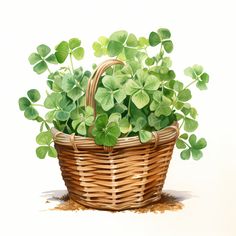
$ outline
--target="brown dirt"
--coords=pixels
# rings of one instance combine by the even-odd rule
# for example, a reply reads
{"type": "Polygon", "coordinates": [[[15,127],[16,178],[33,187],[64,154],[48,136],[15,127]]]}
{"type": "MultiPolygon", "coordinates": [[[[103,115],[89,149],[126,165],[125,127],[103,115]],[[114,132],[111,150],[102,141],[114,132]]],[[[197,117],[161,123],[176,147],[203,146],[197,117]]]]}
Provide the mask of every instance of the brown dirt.
{"type": "MultiPolygon", "coordinates": [[[[169,211],[175,211],[180,210],[182,209],[184,205],[175,197],[169,194],[163,193],[161,199],[157,202],[144,207],[129,210],[136,213],[144,213],[151,212],[158,213],[162,213],[168,210],[169,211]]],[[[63,201],[62,203],[61,203],[53,209],[51,210],[61,210],[65,211],[70,210],[92,210],[92,208],[87,207],[80,204],[70,199],[68,195],[65,195],[60,198],[57,199],[63,201]]]]}

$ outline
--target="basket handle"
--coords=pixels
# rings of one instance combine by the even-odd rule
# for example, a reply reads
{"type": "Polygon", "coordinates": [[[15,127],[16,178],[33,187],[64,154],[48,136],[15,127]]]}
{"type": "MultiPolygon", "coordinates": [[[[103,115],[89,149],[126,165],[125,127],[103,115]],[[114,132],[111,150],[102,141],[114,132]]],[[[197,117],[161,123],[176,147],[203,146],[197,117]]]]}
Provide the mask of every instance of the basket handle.
{"type": "Polygon", "coordinates": [[[125,63],[117,59],[108,59],[100,64],[96,69],[90,78],[88,82],[88,84],[86,92],[86,106],[90,106],[93,108],[94,112],[94,118],[96,118],[96,106],[95,95],[97,88],[98,83],[100,78],[105,71],[110,67],[114,65],[120,64],[124,64],[125,63]]]}

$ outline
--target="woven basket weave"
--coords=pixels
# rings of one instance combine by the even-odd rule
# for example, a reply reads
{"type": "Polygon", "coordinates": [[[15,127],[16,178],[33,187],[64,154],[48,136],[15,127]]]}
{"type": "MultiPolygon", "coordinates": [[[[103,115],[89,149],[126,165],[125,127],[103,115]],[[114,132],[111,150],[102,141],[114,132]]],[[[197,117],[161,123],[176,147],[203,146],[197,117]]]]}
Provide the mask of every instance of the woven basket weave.
{"type": "MultiPolygon", "coordinates": [[[[63,178],[69,194],[70,198],[83,205],[98,209],[119,210],[135,208],[141,207],[156,201],[160,199],[161,193],[176,140],[178,136],[178,122],[160,131],[153,132],[153,137],[151,141],[145,144],[140,143],[138,136],[133,137],[119,138],[117,144],[113,147],[105,147],[96,145],[93,138],[65,134],[52,127],[52,132],[55,145],[63,178]]],[[[90,79],[86,93],[86,105],[92,106],[95,111],[96,106],[94,97],[99,79],[107,68],[116,64],[122,64],[122,61],[110,59],[100,65],[90,79]]]]}

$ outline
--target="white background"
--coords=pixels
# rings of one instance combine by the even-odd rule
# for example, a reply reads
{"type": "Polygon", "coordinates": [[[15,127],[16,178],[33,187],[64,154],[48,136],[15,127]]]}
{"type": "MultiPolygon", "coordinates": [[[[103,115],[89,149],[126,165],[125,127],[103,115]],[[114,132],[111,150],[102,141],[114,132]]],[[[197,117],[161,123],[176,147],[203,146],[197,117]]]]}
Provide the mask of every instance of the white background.
{"type": "Polygon", "coordinates": [[[161,1],[157,0],[133,1],[123,0],[115,1],[103,0],[93,1],[89,0],[83,1],[46,1],[8,0],[0,2],[0,65],[1,69],[0,116],[1,133],[0,138],[0,189],[1,209],[0,235],[82,235],[159,235],[168,236],[179,235],[236,236],[236,230],[236,182],[235,123],[236,81],[235,72],[236,58],[236,21],[234,1],[226,0],[222,1],[198,0],[161,1]],[[184,198],[185,207],[182,211],[159,214],[112,213],[95,211],[73,212],[44,211],[47,207],[41,195],[47,191],[65,189],[56,159],[38,160],[35,155],[35,137],[39,129],[36,123],[27,121],[19,110],[17,102],[18,98],[25,95],[28,89],[35,88],[46,91],[45,76],[36,76],[27,60],[28,56],[39,44],[44,43],[53,46],[62,40],[67,40],[72,37],[80,37],[86,50],[86,58],[83,63],[89,70],[93,62],[101,61],[94,58],[90,44],[101,35],[107,35],[116,30],[125,29],[139,36],[146,35],[160,27],[166,27],[171,30],[175,48],[172,55],[173,65],[179,79],[189,80],[183,76],[183,68],[196,63],[203,64],[210,76],[209,90],[205,92],[194,90],[193,104],[198,108],[200,126],[198,134],[207,138],[208,146],[201,161],[182,161],[177,150],[175,150],[164,189],[184,198]]]}

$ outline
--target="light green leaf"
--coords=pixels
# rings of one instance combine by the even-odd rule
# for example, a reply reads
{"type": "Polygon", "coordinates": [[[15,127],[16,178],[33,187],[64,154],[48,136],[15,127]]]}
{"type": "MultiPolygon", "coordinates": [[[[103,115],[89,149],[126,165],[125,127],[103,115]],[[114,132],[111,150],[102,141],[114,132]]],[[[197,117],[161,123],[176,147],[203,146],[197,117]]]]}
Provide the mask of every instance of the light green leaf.
{"type": "Polygon", "coordinates": [[[138,46],[138,41],[135,35],[133,34],[129,34],[128,38],[126,42],[127,46],[131,47],[135,47],[138,46]]]}
{"type": "Polygon", "coordinates": [[[98,89],[95,95],[95,100],[100,103],[104,111],[107,111],[111,109],[114,105],[114,100],[113,96],[112,91],[110,91],[104,88],[98,88],[98,89]]]}
{"type": "Polygon", "coordinates": [[[191,106],[190,112],[190,116],[194,119],[196,119],[198,114],[196,109],[192,107],[191,106]]]}
{"type": "Polygon", "coordinates": [[[68,73],[69,74],[65,74],[63,77],[62,82],[62,86],[61,84],[62,89],[66,92],[69,92],[75,85],[75,81],[72,74],[68,73]]]}
{"type": "Polygon", "coordinates": [[[131,79],[130,79],[126,82],[125,86],[125,90],[127,95],[131,95],[138,91],[138,90],[142,88],[136,83],[136,82],[131,79]]]}
{"type": "Polygon", "coordinates": [[[28,91],[27,94],[29,98],[32,102],[37,102],[40,98],[40,94],[38,90],[36,89],[32,89],[28,91]]]}
{"type": "Polygon", "coordinates": [[[108,53],[108,55],[112,57],[117,56],[121,53],[123,49],[123,45],[119,42],[111,40],[108,45],[107,47],[108,53]]]}
{"type": "Polygon", "coordinates": [[[169,39],[171,36],[171,34],[169,30],[165,28],[160,28],[159,30],[158,28],[158,33],[160,36],[162,40],[167,39],[169,39]]]}
{"type": "Polygon", "coordinates": [[[158,89],[160,85],[160,81],[159,80],[156,76],[152,75],[149,75],[146,79],[144,86],[144,89],[147,90],[152,90],[150,91],[156,90],[158,89]]]}
{"type": "Polygon", "coordinates": [[[135,126],[133,129],[133,132],[137,132],[143,129],[147,123],[147,122],[146,118],[142,117],[138,117],[137,120],[135,116],[136,121],[135,119],[135,122],[133,122],[135,126]]]}
{"type": "Polygon", "coordinates": [[[187,140],[188,138],[188,134],[186,133],[182,134],[179,136],[179,138],[187,140]]]}
{"type": "Polygon", "coordinates": [[[119,90],[115,90],[113,93],[113,95],[115,99],[118,103],[121,103],[126,97],[126,93],[124,89],[117,89],[119,90]]]}
{"type": "Polygon", "coordinates": [[[179,100],[185,102],[191,99],[192,98],[191,91],[189,89],[185,89],[181,91],[180,91],[177,97],[179,100]]]}
{"type": "Polygon", "coordinates": [[[152,133],[148,131],[144,130],[140,130],[139,133],[139,138],[141,142],[141,143],[145,143],[149,142],[152,138],[152,133]]]}
{"type": "Polygon", "coordinates": [[[116,41],[122,44],[126,41],[128,34],[126,31],[120,30],[122,31],[117,31],[111,34],[113,35],[110,36],[110,40],[115,41],[116,41]]]}
{"type": "Polygon", "coordinates": [[[192,156],[194,160],[198,160],[202,158],[203,154],[202,151],[197,149],[191,148],[191,150],[192,156]]]}
{"type": "Polygon", "coordinates": [[[134,94],[133,94],[132,98],[132,102],[136,105],[136,107],[140,109],[147,105],[149,103],[150,99],[148,94],[143,90],[139,90],[139,91],[134,94]]]}
{"type": "Polygon", "coordinates": [[[180,139],[177,139],[176,143],[176,147],[179,149],[185,149],[186,147],[186,145],[184,141],[180,139]]]}
{"type": "Polygon", "coordinates": [[[47,122],[52,123],[54,119],[55,111],[55,110],[51,111],[50,111],[45,114],[45,118],[47,122]]]}
{"type": "Polygon", "coordinates": [[[184,150],[183,150],[180,155],[183,160],[188,160],[190,157],[190,150],[188,149],[184,150]]]}
{"type": "Polygon", "coordinates": [[[36,119],[39,115],[38,111],[34,108],[30,106],[26,108],[24,112],[24,115],[27,119],[32,120],[36,119]]]}
{"type": "Polygon", "coordinates": [[[149,42],[150,46],[154,47],[154,46],[158,45],[161,41],[160,36],[155,32],[151,32],[149,36],[149,42]]]}
{"type": "Polygon", "coordinates": [[[168,40],[163,42],[163,46],[165,50],[167,53],[171,53],[173,50],[173,44],[171,40],[168,40]]]}
{"type": "Polygon", "coordinates": [[[82,135],[86,135],[86,127],[85,122],[81,122],[78,127],[77,130],[78,133],[82,135]]]}
{"type": "Polygon", "coordinates": [[[206,90],[207,88],[207,87],[206,83],[202,81],[198,81],[196,84],[197,88],[201,90],[206,90]]]}
{"type": "Polygon", "coordinates": [[[137,53],[137,50],[133,48],[124,47],[124,52],[126,59],[133,59],[137,53]]]}
{"type": "Polygon", "coordinates": [[[57,60],[59,63],[63,63],[66,59],[69,53],[69,45],[66,41],[62,41],[55,49],[56,50],[55,55],[57,59],[57,60]]]}
{"type": "Polygon", "coordinates": [[[197,75],[199,76],[200,75],[203,73],[203,67],[200,65],[194,64],[196,65],[192,65],[194,66],[192,67],[194,71],[196,74],[197,75]]]}
{"type": "Polygon", "coordinates": [[[28,107],[32,104],[31,103],[28,99],[28,98],[25,97],[21,97],[18,101],[19,107],[21,111],[23,111],[28,107]]]}
{"type": "Polygon", "coordinates": [[[132,127],[130,123],[129,122],[127,117],[123,118],[119,121],[119,126],[121,133],[125,134],[131,131],[132,129],[132,127]]]}
{"type": "Polygon", "coordinates": [[[43,61],[42,61],[38,63],[33,67],[33,69],[37,74],[41,74],[46,71],[48,67],[46,63],[43,61]]]}
{"type": "Polygon", "coordinates": [[[157,118],[155,114],[153,113],[151,113],[148,117],[148,123],[150,127],[154,127],[156,131],[157,130],[160,130],[161,127],[160,122],[161,124],[161,120],[157,118]]]}
{"type": "Polygon", "coordinates": [[[185,69],[184,72],[185,75],[190,77],[194,79],[198,78],[197,77],[193,69],[194,68],[189,67],[185,69]]]}
{"type": "Polygon", "coordinates": [[[44,104],[45,108],[52,109],[54,109],[58,107],[59,105],[59,101],[60,101],[62,97],[60,93],[50,93],[52,94],[48,95],[44,102],[44,104]]]}
{"type": "Polygon", "coordinates": [[[79,87],[75,87],[67,93],[68,98],[69,97],[74,101],[78,100],[78,99],[84,95],[84,93],[79,87]]]}
{"type": "Polygon", "coordinates": [[[77,38],[71,38],[69,41],[69,48],[72,50],[80,46],[81,44],[81,40],[80,40],[77,38]]]}
{"type": "Polygon", "coordinates": [[[50,145],[50,144],[52,140],[52,135],[50,131],[47,131],[39,133],[36,137],[36,142],[40,145],[50,145]]]}
{"type": "Polygon", "coordinates": [[[138,45],[142,48],[145,46],[149,46],[149,43],[148,39],[144,37],[140,37],[138,40],[138,45]]]}
{"type": "Polygon", "coordinates": [[[146,58],[145,63],[147,66],[152,66],[155,62],[156,61],[152,58],[148,58],[150,57],[146,58]]]}
{"type": "Polygon", "coordinates": [[[49,147],[47,146],[41,146],[36,149],[36,154],[38,158],[43,159],[45,158],[49,149],[49,147]]]}
{"type": "Polygon", "coordinates": [[[31,65],[33,65],[42,60],[39,54],[35,53],[34,53],[30,54],[30,55],[28,59],[28,61],[29,61],[31,65]]]}
{"type": "Polygon", "coordinates": [[[79,60],[83,59],[84,55],[84,49],[81,47],[74,49],[72,53],[72,55],[73,55],[75,59],[79,60]]]}
{"type": "Polygon", "coordinates": [[[42,44],[43,45],[39,45],[37,48],[37,50],[38,54],[42,57],[45,57],[50,53],[51,49],[46,45],[42,44]]]}
{"type": "Polygon", "coordinates": [[[194,120],[189,118],[185,118],[184,126],[184,130],[188,132],[193,132],[197,129],[198,125],[198,122],[194,120]]]}
{"type": "Polygon", "coordinates": [[[70,115],[70,113],[69,112],[61,111],[57,111],[55,114],[55,118],[60,121],[65,121],[69,119],[70,115]]]}
{"type": "Polygon", "coordinates": [[[55,148],[51,146],[49,146],[48,149],[48,155],[51,157],[57,157],[57,152],[55,148]]]}

